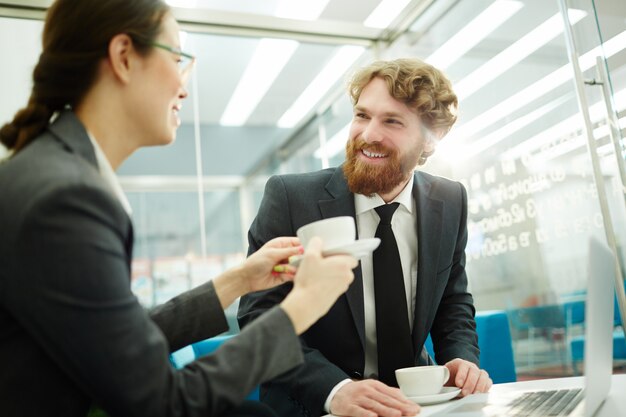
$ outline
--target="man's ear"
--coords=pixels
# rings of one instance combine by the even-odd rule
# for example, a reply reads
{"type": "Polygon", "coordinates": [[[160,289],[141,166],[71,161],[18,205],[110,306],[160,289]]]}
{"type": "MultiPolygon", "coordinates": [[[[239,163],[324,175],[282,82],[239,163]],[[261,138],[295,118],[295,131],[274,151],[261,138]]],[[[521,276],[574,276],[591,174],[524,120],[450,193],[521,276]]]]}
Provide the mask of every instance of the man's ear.
{"type": "Polygon", "coordinates": [[[435,130],[428,130],[425,134],[426,137],[424,143],[424,147],[423,152],[430,156],[434,152],[437,145],[440,140],[445,136],[446,132],[440,128],[435,130]]]}
{"type": "Polygon", "coordinates": [[[437,136],[433,136],[433,137],[429,139],[424,142],[424,146],[423,153],[430,155],[433,153],[436,147],[437,141],[440,140],[435,137],[437,136]]]}
{"type": "Polygon", "coordinates": [[[118,34],[110,40],[108,48],[108,59],[112,73],[116,79],[125,84],[130,81],[130,74],[131,66],[135,53],[132,40],[127,34],[118,34]]]}

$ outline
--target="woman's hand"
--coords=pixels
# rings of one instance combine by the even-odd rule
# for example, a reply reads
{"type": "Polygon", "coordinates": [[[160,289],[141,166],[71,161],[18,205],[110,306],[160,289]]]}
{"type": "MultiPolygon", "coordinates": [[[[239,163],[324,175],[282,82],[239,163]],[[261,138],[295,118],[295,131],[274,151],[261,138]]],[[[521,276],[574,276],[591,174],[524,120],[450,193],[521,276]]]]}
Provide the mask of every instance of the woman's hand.
{"type": "Polygon", "coordinates": [[[280,237],[271,240],[249,257],[240,265],[226,271],[213,280],[215,290],[223,308],[227,307],[237,298],[250,292],[267,289],[293,279],[297,269],[288,264],[288,257],[304,252],[297,237],[280,237]],[[274,271],[275,267],[279,272],[274,271]]]}
{"type": "Polygon", "coordinates": [[[267,289],[294,279],[297,268],[289,265],[288,261],[289,257],[295,255],[303,253],[303,249],[298,238],[294,237],[278,237],[269,241],[258,250],[247,258],[243,265],[243,272],[247,286],[247,292],[257,291],[267,289]]]}

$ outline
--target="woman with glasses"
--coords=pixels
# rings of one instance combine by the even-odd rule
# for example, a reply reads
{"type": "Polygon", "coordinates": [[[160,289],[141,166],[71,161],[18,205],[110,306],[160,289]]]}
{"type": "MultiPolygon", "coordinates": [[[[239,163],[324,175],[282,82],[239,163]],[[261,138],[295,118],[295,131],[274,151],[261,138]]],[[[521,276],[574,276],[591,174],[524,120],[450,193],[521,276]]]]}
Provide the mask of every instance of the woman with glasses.
{"type": "Polygon", "coordinates": [[[180,120],[178,114],[186,94],[185,85],[190,66],[179,66],[183,59],[192,57],[179,50],[179,28],[168,7],[160,0],[58,0],[49,8],[43,34],[43,49],[33,74],[33,87],[27,106],[0,130],[0,140],[13,154],[0,165],[0,355],[4,362],[0,374],[0,416],[86,416],[90,410],[103,410],[111,416],[269,416],[274,414],[259,402],[244,403],[244,398],[256,385],[303,363],[298,335],[313,324],[349,286],[356,260],[350,256],[320,257],[320,240],[314,240],[296,273],[284,260],[302,250],[296,238],[275,238],[237,268],[146,313],[129,289],[133,236],[129,205],[113,172],[132,153],[140,147],[173,142],[180,120]],[[177,371],[168,362],[169,352],[228,330],[223,309],[244,293],[265,289],[291,279],[294,289],[284,302],[225,344],[212,356],[204,357],[177,371]]]}

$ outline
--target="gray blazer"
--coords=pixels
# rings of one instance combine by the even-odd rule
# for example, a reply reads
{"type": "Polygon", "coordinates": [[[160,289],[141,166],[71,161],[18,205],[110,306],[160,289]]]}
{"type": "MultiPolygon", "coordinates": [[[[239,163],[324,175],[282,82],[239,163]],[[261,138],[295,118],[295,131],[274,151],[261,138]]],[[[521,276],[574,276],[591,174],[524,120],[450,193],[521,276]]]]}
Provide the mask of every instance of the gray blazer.
{"type": "Polygon", "coordinates": [[[129,279],[133,233],[131,220],[98,173],[94,151],[84,128],[72,112],[66,111],[42,135],[11,159],[0,164],[0,357],[4,359],[0,371],[0,416],[85,416],[91,404],[96,403],[113,416],[216,416],[242,402],[254,386],[301,363],[302,355],[292,324],[281,308],[276,308],[213,355],[196,361],[179,371],[174,370],[167,359],[169,353],[186,345],[228,330],[226,320],[212,283],[208,283],[176,298],[150,312],[144,310],[130,290],[129,279]]]}
{"type": "MultiPolygon", "coordinates": [[[[475,328],[473,300],[467,289],[467,277],[465,271],[465,248],[467,241],[467,199],[464,187],[460,183],[416,171],[413,192],[417,207],[418,263],[414,326],[412,336],[416,354],[415,365],[429,364],[431,360],[423,346],[430,331],[433,339],[436,359],[439,364],[458,357],[478,364],[479,353],[475,328]]],[[[302,416],[317,416],[323,413],[323,405],[332,388],[340,381],[347,378],[363,379],[364,366],[365,326],[361,270],[360,266],[355,269],[355,279],[345,295],[341,296],[326,316],[320,320],[301,336],[306,364],[262,386],[261,399],[285,417],[302,416]]],[[[299,227],[316,220],[338,216],[355,216],[354,196],[349,190],[341,167],[306,174],[274,176],[268,181],[258,214],[249,231],[249,252],[253,252],[274,236],[293,235],[299,227]]],[[[287,284],[272,290],[251,294],[241,299],[239,311],[239,323],[244,326],[283,299],[291,287],[287,284]]]]}

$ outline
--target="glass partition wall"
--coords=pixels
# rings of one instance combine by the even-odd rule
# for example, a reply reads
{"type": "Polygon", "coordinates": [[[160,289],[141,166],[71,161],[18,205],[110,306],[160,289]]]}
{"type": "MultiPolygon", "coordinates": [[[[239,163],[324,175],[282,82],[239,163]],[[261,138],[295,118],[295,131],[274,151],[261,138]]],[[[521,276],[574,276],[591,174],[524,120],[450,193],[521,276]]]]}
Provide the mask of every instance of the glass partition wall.
{"type": "MultiPolygon", "coordinates": [[[[131,286],[143,304],[149,307],[211,278],[244,259],[247,248],[246,233],[260,203],[265,182],[271,174],[309,171],[342,164],[352,110],[344,86],[349,69],[377,58],[419,57],[447,72],[460,99],[459,121],[422,170],[461,181],[469,191],[467,270],[477,309],[508,311],[519,377],[556,376],[579,372],[569,344],[583,333],[589,238],[605,241],[613,234],[622,272],[626,255],[623,139],[626,126],[626,5],[620,0],[527,0],[415,1],[406,10],[419,12],[395,32],[379,31],[377,39],[358,31],[359,37],[329,39],[284,31],[222,33],[199,22],[204,11],[176,10],[183,19],[183,49],[199,56],[181,115],[183,122],[175,143],[165,148],[140,150],[117,172],[132,205],[136,236],[131,286]],[[268,70],[274,77],[253,102],[231,102],[249,68],[268,70]],[[312,84],[317,92],[314,103],[289,120],[289,107],[301,99],[312,84]],[[342,57],[347,58],[325,89],[317,86],[317,78],[329,64],[342,57]],[[264,47],[278,55],[253,61],[264,47]],[[564,26],[563,9],[567,7],[569,26],[564,26]],[[587,132],[592,132],[595,151],[588,143],[587,132]],[[580,105],[589,110],[587,125],[580,105]],[[580,77],[572,64],[577,59],[580,77]]],[[[0,35],[0,52],[20,59],[0,69],[0,90],[10,92],[0,104],[0,117],[7,120],[27,98],[32,67],[38,56],[41,21],[0,17],[0,32],[24,33],[17,44],[0,35]]],[[[232,332],[237,332],[236,305],[227,310],[232,332]]],[[[327,12],[330,17],[339,14],[339,5],[327,12]]],[[[374,7],[379,2],[367,0],[362,6],[374,7]]],[[[300,26],[314,32],[310,21],[300,26]]],[[[616,358],[615,367],[625,364],[616,358]]],[[[216,1],[206,6],[219,8],[216,1]]]]}
{"type": "MultiPolygon", "coordinates": [[[[521,378],[579,374],[581,358],[571,351],[584,330],[584,305],[587,280],[594,277],[589,271],[589,240],[593,237],[611,246],[612,235],[618,260],[616,286],[623,295],[626,232],[623,139],[626,127],[626,102],[622,92],[626,85],[626,3],[611,1],[475,0],[471,2],[436,1],[388,48],[376,51],[381,58],[416,56],[444,70],[453,82],[460,100],[459,121],[422,170],[463,182],[469,195],[467,270],[477,310],[505,310],[509,314],[517,370],[521,378]],[[596,149],[590,152],[586,132],[591,131],[596,149]],[[577,80],[573,63],[576,58],[583,78],[577,80]],[[590,128],[586,126],[581,107],[588,109],[590,128]],[[563,10],[567,8],[568,26],[564,25],[563,10]],[[577,93],[579,87],[583,90],[584,102],[577,93]]],[[[317,134],[294,155],[274,158],[274,173],[291,172],[341,164],[352,110],[345,94],[315,118],[317,134]]],[[[615,358],[615,367],[623,369],[625,358],[615,358]]],[[[619,303],[616,297],[616,326],[619,322],[619,303]]]]}

